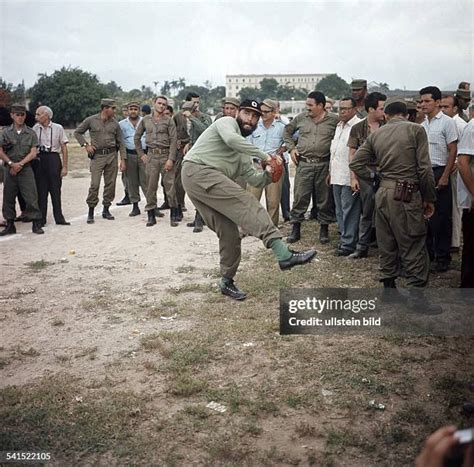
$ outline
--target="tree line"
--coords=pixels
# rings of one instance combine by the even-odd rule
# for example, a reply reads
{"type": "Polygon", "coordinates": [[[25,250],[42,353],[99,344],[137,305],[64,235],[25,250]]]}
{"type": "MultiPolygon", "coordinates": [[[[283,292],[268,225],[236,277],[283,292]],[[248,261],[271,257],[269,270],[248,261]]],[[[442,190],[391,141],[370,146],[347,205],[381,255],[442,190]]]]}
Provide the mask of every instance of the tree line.
{"type": "MultiPolygon", "coordinates": [[[[120,107],[133,100],[151,104],[156,93],[150,86],[145,85],[125,92],[114,80],[103,84],[96,75],[76,67],[63,67],[50,74],[39,74],[37,82],[27,90],[23,83],[16,86],[5,81],[0,76],[0,106],[7,107],[13,102],[24,103],[28,101],[31,112],[41,105],[47,105],[54,110],[54,120],[66,127],[73,128],[86,117],[98,111],[98,104],[101,98],[115,98],[118,107],[117,115],[120,116],[120,107]]],[[[225,86],[214,87],[208,80],[203,85],[187,84],[183,77],[175,80],[165,81],[159,90],[159,94],[173,97],[176,107],[182,103],[189,92],[196,92],[201,97],[201,109],[206,112],[215,114],[221,110],[222,99],[225,95],[225,86]]],[[[282,86],[274,79],[265,78],[260,83],[260,88],[242,88],[239,93],[240,99],[251,98],[262,100],[266,98],[275,98],[279,100],[303,100],[312,89],[302,90],[287,86],[282,86]]],[[[322,92],[327,96],[337,99],[350,94],[350,85],[336,74],[327,76],[318,83],[315,89],[322,92]]],[[[155,90],[158,82],[154,82],[155,90]]]]}

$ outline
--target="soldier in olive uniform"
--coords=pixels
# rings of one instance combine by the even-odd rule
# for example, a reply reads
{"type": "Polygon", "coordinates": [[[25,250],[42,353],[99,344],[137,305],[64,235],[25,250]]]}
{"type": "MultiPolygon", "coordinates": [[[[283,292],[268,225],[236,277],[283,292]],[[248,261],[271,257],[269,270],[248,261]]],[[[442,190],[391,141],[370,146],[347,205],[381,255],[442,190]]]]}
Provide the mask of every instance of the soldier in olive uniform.
{"type": "Polygon", "coordinates": [[[356,101],[356,106],[357,110],[356,114],[358,118],[362,119],[367,116],[367,112],[365,106],[365,101],[368,93],[367,88],[367,80],[363,79],[354,79],[351,83],[352,98],[356,101]]]}
{"type": "Polygon", "coordinates": [[[328,226],[334,219],[334,204],[331,200],[332,194],[326,182],[329,171],[330,151],[331,142],[334,136],[338,120],[337,116],[325,110],[326,98],[321,92],[314,91],[307,95],[306,103],[307,111],[298,115],[285,127],[284,138],[285,145],[296,168],[294,184],[294,199],[290,217],[294,228],[286,240],[290,243],[300,240],[300,228],[309,204],[313,189],[317,195],[316,203],[318,211],[318,220],[321,226],[320,231],[320,243],[329,243],[328,226]],[[298,141],[294,142],[293,135],[299,131],[298,141]]]}
{"type": "Polygon", "coordinates": [[[176,127],[173,119],[165,115],[168,103],[166,96],[158,96],[155,100],[153,113],[144,117],[140,122],[134,136],[135,149],[138,155],[146,165],[147,184],[146,197],[147,203],[145,209],[148,214],[148,221],[146,225],[150,227],[156,224],[157,195],[158,183],[161,174],[171,208],[170,217],[171,226],[177,226],[176,216],[178,207],[175,188],[175,165],[177,149],[177,140],[176,127]],[[141,142],[142,135],[146,132],[145,140],[147,148],[147,154],[144,153],[141,142]]]}
{"type": "Polygon", "coordinates": [[[33,171],[30,163],[37,155],[38,139],[35,132],[25,125],[26,113],[26,107],[19,104],[13,104],[11,110],[11,117],[14,123],[9,127],[4,129],[0,136],[0,158],[5,162],[4,171],[3,212],[3,216],[6,221],[6,228],[0,232],[2,236],[16,233],[14,222],[16,214],[15,209],[15,200],[19,192],[23,197],[26,203],[25,214],[33,220],[32,229],[33,233],[40,234],[44,233],[41,227],[42,215],[38,206],[37,190],[33,171]]]}
{"type": "Polygon", "coordinates": [[[117,148],[120,152],[120,171],[126,171],[126,152],[121,129],[119,124],[115,117],[115,101],[111,99],[101,99],[101,112],[86,118],[75,131],[74,135],[81,146],[85,148],[90,159],[91,184],[86,202],[89,208],[87,223],[94,223],[94,210],[99,201],[98,196],[102,174],[104,178],[103,207],[102,218],[110,220],[114,219],[109,210],[115,196],[116,180],[118,171],[117,156],[117,148]],[[85,140],[84,135],[89,130],[90,144],[85,140]]]}
{"type": "Polygon", "coordinates": [[[429,258],[426,246],[426,220],[433,214],[436,197],[434,178],[429,156],[427,135],[422,126],[406,121],[407,108],[403,99],[393,98],[386,101],[384,109],[388,122],[375,132],[371,133],[365,143],[356,153],[349,167],[360,178],[370,180],[371,172],[368,166],[374,159],[381,179],[375,200],[376,206],[375,217],[381,265],[381,282],[388,288],[394,288],[399,271],[398,256],[405,271],[408,287],[423,287],[427,284],[429,272],[429,258]]]}

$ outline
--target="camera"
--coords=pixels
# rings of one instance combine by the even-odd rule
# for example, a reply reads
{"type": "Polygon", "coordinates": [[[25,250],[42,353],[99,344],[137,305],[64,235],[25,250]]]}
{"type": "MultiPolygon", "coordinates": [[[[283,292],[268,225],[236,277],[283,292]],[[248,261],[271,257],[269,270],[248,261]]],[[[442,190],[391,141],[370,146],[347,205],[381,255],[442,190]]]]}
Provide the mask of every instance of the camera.
{"type": "Polygon", "coordinates": [[[39,153],[47,153],[51,152],[51,147],[45,146],[46,145],[41,145],[38,147],[39,153]]]}

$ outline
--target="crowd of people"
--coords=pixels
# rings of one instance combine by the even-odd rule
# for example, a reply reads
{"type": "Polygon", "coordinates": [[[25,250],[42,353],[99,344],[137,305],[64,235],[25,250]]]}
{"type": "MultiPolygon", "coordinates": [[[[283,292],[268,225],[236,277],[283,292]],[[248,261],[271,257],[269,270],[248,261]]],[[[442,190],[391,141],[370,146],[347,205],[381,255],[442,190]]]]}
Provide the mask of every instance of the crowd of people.
{"type": "MultiPolygon", "coordinates": [[[[279,102],[271,97],[260,101],[223,98],[222,110],[214,119],[200,110],[200,96],[190,92],[176,114],[165,95],[156,97],[152,107],[133,101],[122,109],[123,119],[117,120],[114,99],[102,99],[99,112],[85,119],[74,131],[74,136],[90,160],[91,183],[86,201],[88,206],[87,223],[94,224],[100,184],[103,178],[102,219],[115,220],[109,209],[115,198],[117,174],[120,168],[125,195],[118,205],[131,204],[131,217],[141,215],[139,203],[143,197],[146,201],[147,227],[154,227],[168,209],[170,225],[177,228],[183,218],[186,191],[196,209],[194,221],[187,224],[197,234],[207,225],[218,234],[221,244],[221,268],[225,285],[233,280],[240,258],[240,239],[246,235],[255,235],[276,252],[277,261],[308,262],[316,252],[294,253],[281,242],[280,221],[291,223],[291,231],[286,240],[289,245],[301,240],[301,224],[308,215],[319,222],[319,243],[329,243],[329,225],[336,222],[339,236],[335,255],[358,261],[368,256],[371,245],[377,245],[380,258],[380,279],[386,288],[396,288],[396,279],[403,273],[410,288],[427,286],[430,267],[440,274],[450,268],[451,253],[462,248],[461,287],[474,287],[473,185],[474,125],[466,113],[470,102],[469,83],[461,82],[455,94],[443,95],[435,85],[421,89],[417,100],[390,98],[379,92],[368,93],[366,80],[358,79],[351,82],[352,94],[339,100],[338,114],[333,111],[334,102],[316,90],[307,94],[306,111],[289,120],[281,114],[279,102]],[[204,201],[205,195],[216,191],[220,183],[203,180],[200,189],[193,184],[198,177],[194,166],[210,167],[231,181],[233,185],[222,184],[219,208],[204,201]],[[267,158],[273,158],[283,165],[283,177],[274,183],[267,158]],[[293,202],[290,206],[290,165],[295,165],[293,202]],[[246,207],[239,215],[228,210],[234,201],[246,207]],[[157,196],[160,179],[165,202],[158,207],[157,196]],[[265,190],[266,211],[261,212],[260,200],[265,190]],[[238,187],[232,198],[233,187],[238,187]]],[[[61,185],[68,166],[67,137],[61,125],[53,122],[53,110],[45,105],[36,109],[36,122],[31,128],[26,124],[27,110],[23,105],[14,104],[1,123],[0,156],[3,161],[3,216],[5,220],[1,236],[16,233],[15,220],[32,221],[32,232],[42,235],[47,219],[48,197],[50,194],[56,225],[69,225],[61,210],[61,185]],[[16,202],[18,198],[21,214],[17,217],[16,202]]],[[[234,298],[246,296],[235,287],[234,298]]]]}

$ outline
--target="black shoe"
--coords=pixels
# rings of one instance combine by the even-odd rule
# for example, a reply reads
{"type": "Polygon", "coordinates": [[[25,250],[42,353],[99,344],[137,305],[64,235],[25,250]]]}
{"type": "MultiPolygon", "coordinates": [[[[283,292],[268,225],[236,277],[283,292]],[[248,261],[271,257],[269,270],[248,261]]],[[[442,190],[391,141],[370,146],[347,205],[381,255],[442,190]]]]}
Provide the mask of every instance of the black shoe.
{"type": "Polygon", "coordinates": [[[383,284],[384,288],[396,288],[396,282],[394,278],[389,278],[385,279],[382,279],[381,281],[383,284]]]}
{"type": "Polygon", "coordinates": [[[193,233],[199,233],[203,231],[203,220],[199,212],[196,212],[195,218],[194,225],[193,233]]]}
{"type": "Polygon", "coordinates": [[[368,251],[366,250],[356,250],[348,256],[349,258],[354,259],[358,259],[367,258],[368,256],[368,251]]]}
{"type": "Polygon", "coordinates": [[[63,220],[62,220],[58,222],[56,222],[56,225],[71,225],[71,223],[66,221],[64,218],[63,220]]]}
{"type": "Polygon", "coordinates": [[[177,218],[177,208],[170,207],[170,225],[173,227],[175,227],[179,225],[177,218]]]}
{"type": "Polygon", "coordinates": [[[343,257],[347,257],[354,253],[352,250],[348,250],[343,248],[338,248],[335,253],[336,256],[343,257]]]}
{"type": "Polygon", "coordinates": [[[89,224],[93,224],[94,222],[94,208],[89,208],[88,216],[87,219],[87,223],[89,224]]]}
{"type": "Polygon", "coordinates": [[[32,232],[36,234],[44,234],[44,232],[41,225],[43,221],[39,220],[33,220],[32,227],[32,232]]]}
{"type": "Polygon", "coordinates": [[[179,206],[173,209],[175,209],[175,218],[176,222],[181,222],[183,218],[183,214],[181,209],[179,206]]]}
{"type": "Polygon", "coordinates": [[[126,193],[123,199],[115,204],[118,206],[120,206],[132,204],[127,193],[126,193]]]}
{"type": "Polygon", "coordinates": [[[192,228],[190,227],[195,227],[195,221],[193,221],[188,223],[187,222],[186,226],[192,228]]]}
{"type": "Polygon", "coordinates": [[[114,216],[112,216],[109,210],[109,207],[105,207],[103,208],[102,217],[105,219],[109,220],[113,220],[115,219],[114,216]]]}
{"type": "Polygon", "coordinates": [[[159,210],[166,210],[170,209],[170,208],[169,204],[165,201],[162,205],[157,208],[159,210]]]}
{"type": "Polygon", "coordinates": [[[29,217],[23,214],[22,214],[14,219],[15,222],[25,222],[25,223],[33,221],[29,217]]]}
{"type": "Polygon", "coordinates": [[[325,244],[329,243],[328,225],[326,224],[321,224],[320,229],[319,240],[321,244],[325,244]]]}
{"type": "Polygon", "coordinates": [[[238,289],[233,280],[231,280],[224,284],[220,282],[219,287],[221,291],[221,293],[234,299],[240,301],[245,300],[247,296],[244,292],[238,289]]]}
{"type": "Polygon", "coordinates": [[[153,210],[149,210],[148,213],[148,221],[146,225],[148,227],[154,226],[156,224],[155,211],[153,210]]]}
{"type": "Polygon", "coordinates": [[[138,202],[134,202],[136,203],[133,203],[133,207],[131,212],[129,214],[130,217],[134,217],[140,215],[141,213],[140,208],[139,210],[138,202]]]}
{"type": "Polygon", "coordinates": [[[279,266],[281,270],[285,270],[290,269],[295,266],[305,264],[311,261],[317,253],[315,250],[309,250],[300,252],[296,252],[291,250],[292,256],[287,260],[279,261],[279,266]]]}
{"type": "Polygon", "coordinates": [[[297,222],[293,224],[293,225],[291,234],[287,237],[287,243],[294,243],[300,240],[301,236],[300,230],[301,228],[301,222],[297,222]]]}
{"type": "Polygon", "coordinates": [[[0,232],[0,236],[4,236],[14,234],[16,234],[16,229],[13,220],[8,220],[7,219],[5,228],[1,231],[0,232]]]}

